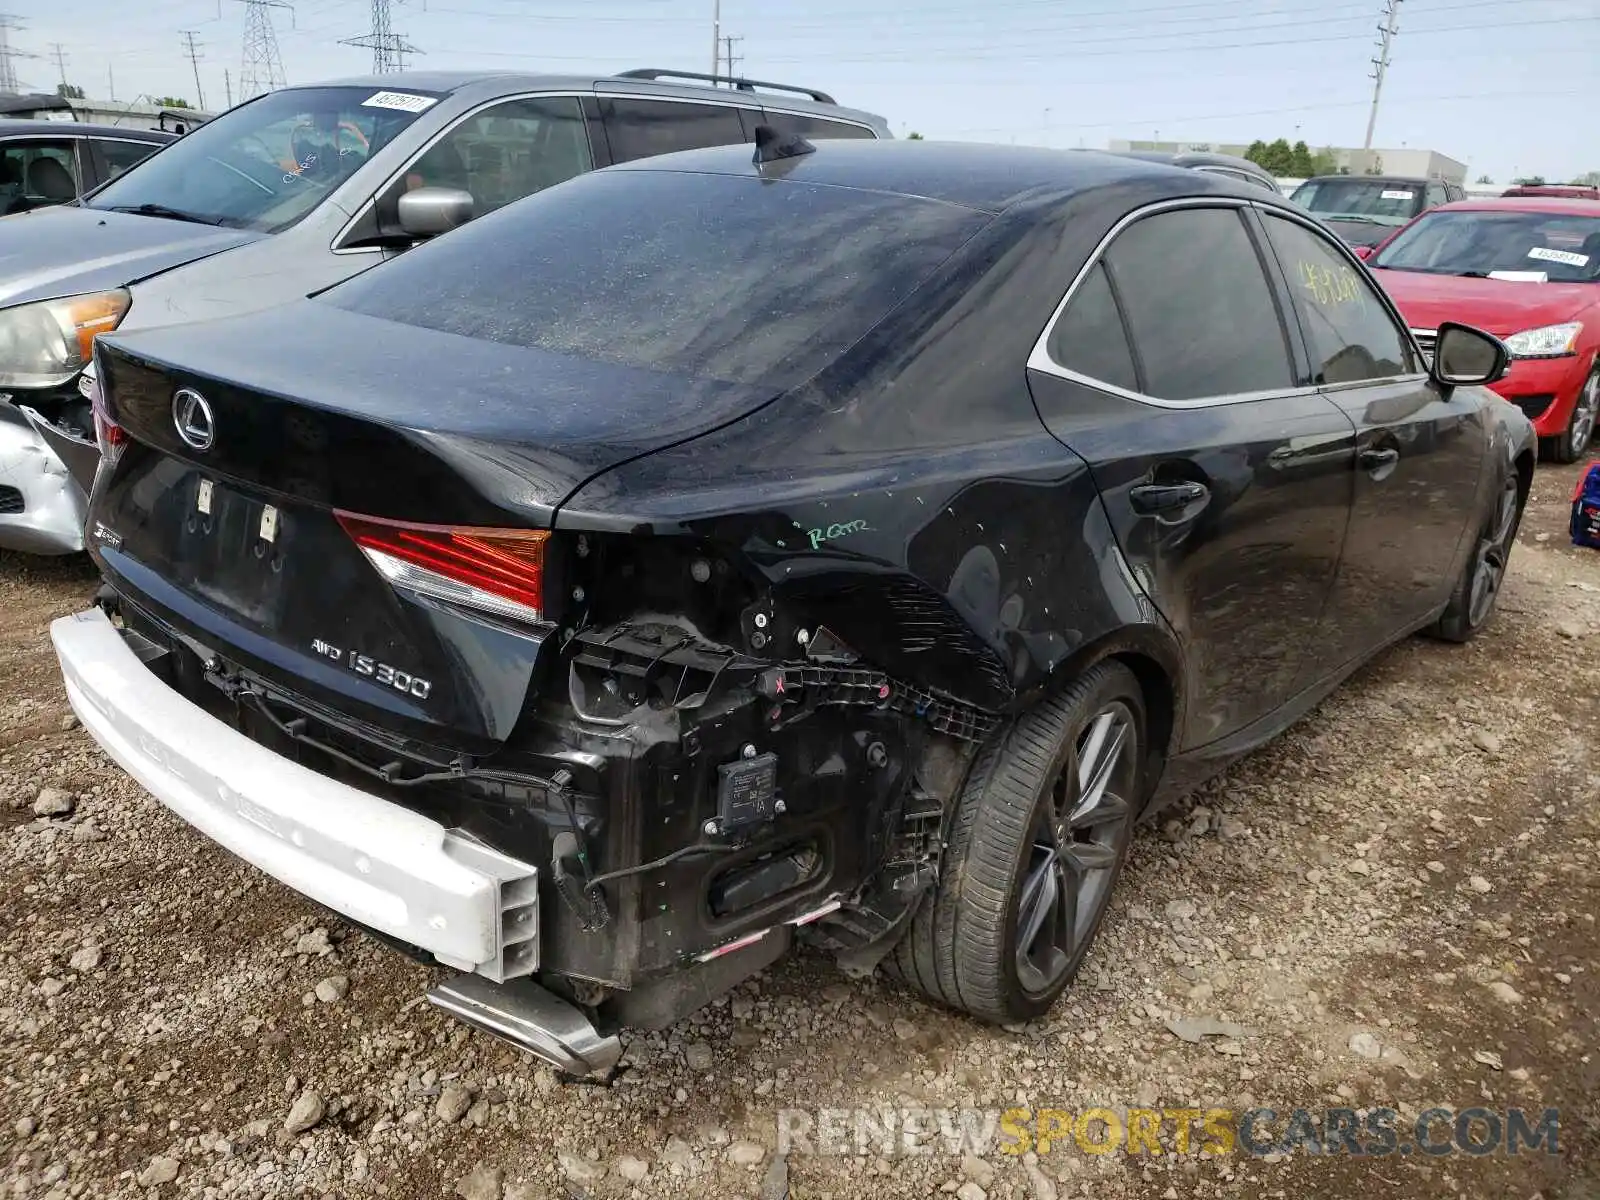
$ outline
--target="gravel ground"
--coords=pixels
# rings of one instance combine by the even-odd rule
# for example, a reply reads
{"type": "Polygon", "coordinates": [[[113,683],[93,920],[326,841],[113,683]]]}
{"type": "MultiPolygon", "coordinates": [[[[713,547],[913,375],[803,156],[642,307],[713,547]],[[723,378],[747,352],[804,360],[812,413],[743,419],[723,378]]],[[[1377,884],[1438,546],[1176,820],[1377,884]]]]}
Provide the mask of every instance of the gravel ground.
{"type": "Polygon", "coordinates": [[[47,642],[48,620],[83,606],[95,583],[87,563],[0,558],[0,964],[0,1187],[28,1196],[596,1197],[893,1197],[1351,1197],[1379,1190],[1420,1197],[1600,1197],[1597,1030],[1600,1007],[1600,553],[1569,547],[1564,514],[1576,469],[1541,468],[1498,619],[1468,648],[1412,640],[1384,655],[1286,735],[1142,832],[1099,943],[1075,989],[1038,1025],[996,1031],[929,1007],[886,980],[850,984],[822,958],[802,952],[674,1030],[633,1040],[613,1086],[575,1085],[419,1002],[435,974],[374,945],[196,835],[108,763],[70,717],[47,642]],[[1349,1158],[1054,1153],[1038,1156],[775,1155],[779,1109],[859,1106],[1118,1107],[1395,1107],[1406,1118],[1430,1106],[1562,1108],[1559,1155],[1349,1158]],[[1239,1027],[1190,1043],[1168,1029],[1179,1018],[1218,1018],[1239,1027]]]}

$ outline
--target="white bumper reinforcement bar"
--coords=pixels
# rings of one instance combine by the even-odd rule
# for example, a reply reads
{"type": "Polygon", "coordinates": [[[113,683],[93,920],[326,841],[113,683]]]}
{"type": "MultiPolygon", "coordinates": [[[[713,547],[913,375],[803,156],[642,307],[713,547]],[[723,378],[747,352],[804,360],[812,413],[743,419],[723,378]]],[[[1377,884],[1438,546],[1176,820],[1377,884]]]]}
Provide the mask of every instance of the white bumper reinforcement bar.
{"type": "Polygon", "coordinates": [[[418,814],[301,766],[252,741],[173,691],[143,664],[102,610],[93,609],[56,620],[50,628],[71,703],[83,725],[108,753],[162,803],[219,844],[312,900],[382,933],[426,950],[442,962],[497,982],[530,974],[538,967],[537,870],[418,814]]]}

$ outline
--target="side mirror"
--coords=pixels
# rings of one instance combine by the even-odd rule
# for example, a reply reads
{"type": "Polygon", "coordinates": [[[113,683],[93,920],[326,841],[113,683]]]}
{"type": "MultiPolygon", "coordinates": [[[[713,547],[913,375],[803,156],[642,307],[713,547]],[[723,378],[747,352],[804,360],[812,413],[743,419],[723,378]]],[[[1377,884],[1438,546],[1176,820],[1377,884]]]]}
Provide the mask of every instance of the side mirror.
{"type": "Polygon", "coordinates": [[[1369,258],[1376,247],[1367,245],[1352,246],[1352,251],[1356,257],[1364,260],[1369,258]]]}
{"type": "Polygon", "coordinates": [[[1446,322],[1439,325],[1431,373],[1438,382],[1450,386],[1491,384],[1503,378],[1509,369],[1510,354],[1504,343],[1494,336],[1472,327],[1452,322],[1446,322]]]}
{"type": "Polygon", "coordinates": [[[465,190],[435,187],[422,187],[402,193],[398,200],[398,222],[403,232],[415,238],[427,238],[446,233],[470,221],[474,215],[475,202],[471,194],[465,190]]]}

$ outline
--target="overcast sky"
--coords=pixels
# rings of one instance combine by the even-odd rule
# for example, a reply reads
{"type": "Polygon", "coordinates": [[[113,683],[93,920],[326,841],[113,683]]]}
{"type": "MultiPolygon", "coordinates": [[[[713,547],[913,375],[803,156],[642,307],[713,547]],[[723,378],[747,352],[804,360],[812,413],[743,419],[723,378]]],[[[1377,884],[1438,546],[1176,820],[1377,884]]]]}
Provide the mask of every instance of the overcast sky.
{"type": "MultiPolygon", "coordinates": [[[[1099,148],[1115,137],[1226,141],[1301,137],[1312,145],[1361,145],[1368,113],[1371,61],[1383,0],[753,0],[722,0],[722,33],[734,36],[738,70],[753,77],[810,85],[889,118],[896,134],[1099,148]]],[[[1405,0],[1373,145],[1432,148],[1471,164],[1471,177],[1541,174],[1553,180],[1600,168],[1600,0],[1405,0]]],[[[707,71],[712,65],[712,0],[408,0],[393,7],[393,27],[424,51],[415,66],[599,73],[641,65],[707,71]]],[[[65,46],[67,78],[95,97],[107,95],[109,70],[119,100],[152,93],[196,97],[195,81],[179,33],[192,28],[201,46],[200,79],[207,108],[223,107],[225,68],[238,88],[245,9],[239,0],[12,0],[24,28],[10,35],[15,47],[41,56],[14,64],[23,83],[51,89],[59,79],[52,42],[65,46]]],[[[307,0],[272,12],[290,84],[367,72],[371,52],[338,44],[370,29],[369,0],[307,0]]]]}

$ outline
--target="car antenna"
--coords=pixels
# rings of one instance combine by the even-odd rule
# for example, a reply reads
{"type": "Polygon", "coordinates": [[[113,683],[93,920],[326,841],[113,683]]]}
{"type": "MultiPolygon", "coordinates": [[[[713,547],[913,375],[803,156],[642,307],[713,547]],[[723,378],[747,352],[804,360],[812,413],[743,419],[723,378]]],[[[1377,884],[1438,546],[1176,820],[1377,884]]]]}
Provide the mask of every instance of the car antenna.
{"type": "Polygon", "coordinates": [[[759,167],[770,162],[807,155],[816,152],[816,147],[798,133],[786,135],[768,124],[758,124],[755,129],[755,149],[752,162],[759,167]]]}

